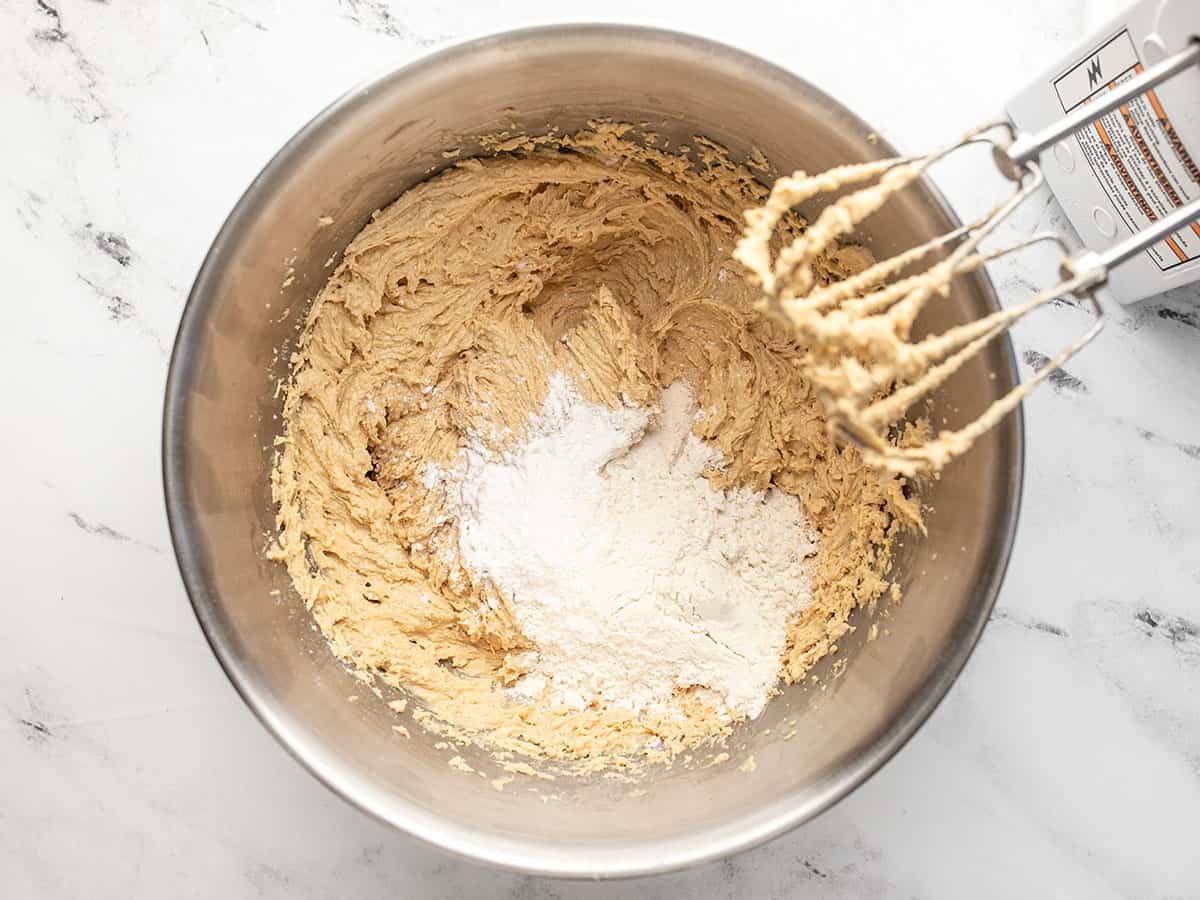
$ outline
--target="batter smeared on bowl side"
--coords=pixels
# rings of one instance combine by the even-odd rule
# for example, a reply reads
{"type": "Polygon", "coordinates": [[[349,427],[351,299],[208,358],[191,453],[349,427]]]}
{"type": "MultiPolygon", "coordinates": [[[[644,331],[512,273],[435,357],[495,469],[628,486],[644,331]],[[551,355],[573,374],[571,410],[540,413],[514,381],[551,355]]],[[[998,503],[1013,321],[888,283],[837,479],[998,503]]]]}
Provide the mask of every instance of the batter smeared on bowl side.
{"type": "MultiPolygon", "coordinates": [[[[835,448],[798,362],[804,352],[787,326],[755,310],[758,293],[731,256],[745,209],[763,201],[765,189],[713,145],[698,139],[692,161],[627,139],[624,127],[600,125],[577,135],[491,142],[497,156],[466,160],[407,192],[364,227],[313,305],[296,355],[284,411],[285,433],[273,479],[280,537],[273,548],[337,654],[357,669],[411,693],[432,722],[493,749],[604,766],[672,756],[757,713],[779,679],[792,682],[835,647],[851,611],[885,592],[893,533],[920,518],[899,477],[867,470],[855,450],[835,448]],[[663,516],[693,531],[648,526],[647,502],[662,502],[663,516]],[[562,447],[596,451],[563,458],[562,447]]],[[[826,251],[814,270],[829,281],[863,269],[871,257],[857,246],[826,251]]]]}

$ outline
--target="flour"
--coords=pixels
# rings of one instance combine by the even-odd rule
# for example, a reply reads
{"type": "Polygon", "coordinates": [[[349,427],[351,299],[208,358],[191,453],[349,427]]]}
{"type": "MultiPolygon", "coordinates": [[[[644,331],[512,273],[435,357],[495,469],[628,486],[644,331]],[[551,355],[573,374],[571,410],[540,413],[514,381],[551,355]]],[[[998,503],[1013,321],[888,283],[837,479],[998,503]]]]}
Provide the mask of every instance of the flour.
{"type": "Polygon", "coordinates": [[[531,700],[543,697],[577,708],[600,701],[637,712],[677,710],[682,691],[697,690],[733,719],[760,713],[778,677],[787,624],[810,600],[806,558],[816,550],[797,498],[778,491],[714,490],[702,475],[707,466],[719,465],[719,456],[690,432],[697,411],[689,386],[677,381],[661,393],[659,411],[630,407],[612,409],[588,403],[561,373],[551,377],[547,399],[521,444],[497,455],[475,440],[465,449],[455,472],[426,473],[426,482],[441,481],[458,524],[461,559],[477,578],[487,578],[505,594],[524,633],[536,647],[515,690],[531,700]]]}

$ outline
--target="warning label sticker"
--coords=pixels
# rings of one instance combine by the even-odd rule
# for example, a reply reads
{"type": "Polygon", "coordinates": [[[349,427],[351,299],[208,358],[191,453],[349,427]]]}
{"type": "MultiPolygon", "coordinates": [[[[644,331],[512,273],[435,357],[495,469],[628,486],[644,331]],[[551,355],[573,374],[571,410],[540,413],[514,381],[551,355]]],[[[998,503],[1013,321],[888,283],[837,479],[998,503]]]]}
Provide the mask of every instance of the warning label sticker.
{"type": "MultiPolygon", "coordinates": [[[[1076,133],[1081,152],[1121,218],[1132,231],[1138,231],[1200,194],[1200,170],[1176,133],[1155,92],[1151,89],[1076,133]]],[[[1065,114],[1136,76],[1144,69],[1128,32],[1123,30],[1053,82],[1065,114]]],[[[1200,223],[1191,224],[1146,251],[1163,272],[1200,258],[1200,223]]]]}

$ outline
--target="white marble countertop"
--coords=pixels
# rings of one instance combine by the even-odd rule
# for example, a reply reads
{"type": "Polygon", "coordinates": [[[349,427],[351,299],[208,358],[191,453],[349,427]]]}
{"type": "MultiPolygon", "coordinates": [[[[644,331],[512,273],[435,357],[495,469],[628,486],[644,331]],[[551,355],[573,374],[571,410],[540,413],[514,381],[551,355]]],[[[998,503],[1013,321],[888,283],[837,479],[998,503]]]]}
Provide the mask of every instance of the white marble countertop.
{"type": "MultiPolygon", "coordinates": [[[[1200,291],[1184,291],[1126,310],[1060,381],[1027,403],[1028,469],[1020,534],[996,615],[962,677],[919,735],[871,781],[815,822],[757,850],[695,871],[604,885],[547,881],[487,870],[434,851],[358,813],[308,776],[261,728],[228,685],[192,617],[169,546],[159,478],[160,407],[169,347],[189,284],[210,241],[245,184],[294,130],[347,87],[459,36],[541,22],[603,18],[680,28],[734,43],[789,67],[837,96],[904,146],[928,147],[997,112],[1010,94],[1115,11],[1117,0],[1061,3],[861,0],[851,5],[771,1],[742,23],[722,4],[612,0],[606,3],[346,0],[178,0],[125,4],[92,0],[12,0],[0,7],[0,235],[5,271],[0,377],[8,392],[0,457],[7,483],[0,542],[0,897],[248,897],[823,897],[1200,897],[1200,461],[1200,291]]],[[[1053,308],[1015,335],[1019,357],[1050,354],[1083,325],[1079,310],[1053,308]]],[[[995,273],[1006,302],[1026,296],[1033,274],[1018,262],[995,273]]],[[[969,173],[951,171],[940,180],[956,205],[976,201],[969,173]]],[[[1037,214],[1052,226],[1060,213],[1050,200],[1037,214]]]]}

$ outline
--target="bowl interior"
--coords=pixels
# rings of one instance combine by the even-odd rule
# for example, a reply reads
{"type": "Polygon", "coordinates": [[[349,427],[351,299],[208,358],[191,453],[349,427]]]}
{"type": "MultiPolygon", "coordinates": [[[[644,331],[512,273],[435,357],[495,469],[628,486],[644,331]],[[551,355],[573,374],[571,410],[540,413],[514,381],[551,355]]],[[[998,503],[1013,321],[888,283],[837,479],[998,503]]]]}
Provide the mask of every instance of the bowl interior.
{"type": "MultiPolygon", "coordinates": [[[[596,116],[646,124],[676,144],[703,133],[743,158],[756,146],[780,173],[891,155],[865,124],[799,79],[729,48],[661,31],[595,26],[539,29],[488,38],[442,52],[350,94],[318,117],[280,152],[237,205],[200,272],[181,326],[170,375],[164,429],[164,461],[170,521],[185,582],[209,639],[240,692],[281,741],[322,779],[365,809],[427,840],[478,858],[532,871],[585,875],[627,874],[669,868],[730,853],[807,819],[849,791],[895,751],[933,708],[960,669],[990,611],[1012,541],[1021,469],[1021,421],[1012,416],[924,492],[931,509],[927,536],[904,538],[895,565],[906,599],[879,619],[880,639],[869,641],[863,626],[841,644],[845,673],[832,678],[830,659],[817,669],[820,684],[790,688],[730,741],[728,762],[704,767],[674,767],[637,786],[602,778],[517,779],[498,792],[488,781],[501,774],[490,760],[470,749],[438,750],[434,738],[414,726],[407,741],[393,733],[394,714],[334,659],[280,568],[262,556],[275,516],[267,482],[282,399],[276,393],[301,321],[341,251],[375,211],[449,162],[441,152],[503,129],[577,128],[596,116]],[[446,765],[459,752],[480,774],[446,765]],[[753,754],[753,772],[738,769],[753,754]]],[[[881,256],[951,229],[954,223],[936,197],[925,187],[909,191],[871,220],[863,236],[881,256]]],[[[934,420],[960,421],[1012,386],[1012,351],[1004,341],[970,364],[933,403],[934,420]]],[[[940,328],[985,314],[995,302],[985,276],[966,280],[927,317],[927,326],[940,328]]]]}

